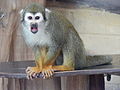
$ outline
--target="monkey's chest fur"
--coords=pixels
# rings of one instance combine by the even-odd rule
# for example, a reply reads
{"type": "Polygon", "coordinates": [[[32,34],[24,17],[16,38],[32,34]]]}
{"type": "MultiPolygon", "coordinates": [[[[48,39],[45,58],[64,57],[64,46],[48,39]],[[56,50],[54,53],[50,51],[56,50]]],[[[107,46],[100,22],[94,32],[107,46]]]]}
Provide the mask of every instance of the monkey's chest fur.
{"type": "Polygon", "coordinates": [[[42,30],[44,29],[37,31],[39,32],[35,34],[31,33],[31,31],[26,28],[24,28],[22,34],[23,32],[23,36],[27,45],[31,47],[38,46],[47,46],[51,45],[51,39],[49,38],[51,38],[49,34],[46,32],[44,31],[46,30],[42,30]]]}

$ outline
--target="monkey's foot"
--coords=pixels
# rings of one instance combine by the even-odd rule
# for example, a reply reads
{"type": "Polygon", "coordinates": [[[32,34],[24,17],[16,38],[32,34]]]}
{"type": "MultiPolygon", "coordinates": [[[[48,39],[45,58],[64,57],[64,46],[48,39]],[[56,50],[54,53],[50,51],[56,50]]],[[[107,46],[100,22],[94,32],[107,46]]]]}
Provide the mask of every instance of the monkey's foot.
{"type": "Polygon", "coordinates": [[[74,70],[74,68],[73,67],[69,67],[64,65],[56,66],[49,65],[49,66],[44,67],[42,70],[42,74],[44,79],[49,78],[51,78],[53,75],[55,71],[67,71],[74,70]]]}
{"type": "Polygon", "coordinates": [[[53,70],[52,65],[51,65],[44,67],[42,70],[43,79],[51,78],[52,77],[54,73],[54,68],[53,70]]]}
{"type": "Polygon", "coordinates": [[[27,67],[26,72],[27,75],[27,79],[30,79],[37,78],[37,73],[38,75],[41,71],[39,67],[27,67]]]}

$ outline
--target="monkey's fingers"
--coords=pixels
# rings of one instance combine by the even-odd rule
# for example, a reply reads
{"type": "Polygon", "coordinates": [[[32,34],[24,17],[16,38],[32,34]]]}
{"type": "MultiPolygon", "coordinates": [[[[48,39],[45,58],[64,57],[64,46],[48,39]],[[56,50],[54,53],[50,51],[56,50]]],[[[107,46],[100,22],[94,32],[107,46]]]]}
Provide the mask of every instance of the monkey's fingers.
{"type": "Polygon", "coordinates": [[[46,77],[45,78],[46,74],[45,71],[42,71],[42,75],[44,80],[46,77]]]}
{"type": "Polygon", "coordinates": [[[43,79],[52,78],[53,74],[54,74],[54,70],[52,69],[48,69],[50,70],[44,70],[42,71],[43,79]]]}
{"type": "Polygon", "coordinates": [[[29,71],[30,71],[31,67],[27,67],[26,71],[25,69],[26,73],[29,71]]]}
{"type": "Polygon", "coordinates": [[[26,73],[27,75],[27,79],[31,79],[31,80],[35,77],[36,73],[32,71],[27,71],[26,73]]]}
{"type": "Polygon", "coordinates": [[[48,72],[48,76],[49,78],[53,76],[54,72],[54,70],[49,70],[48,72]]]}
{"type": "Polygon", "coordinates": [[[35,74],[37,73],[30,71],[27,73],[27,78],[32,80],[32,79],[36,77],[33,75],[37,75],[35,74]]]}
{"type": "Polygon", "coordinates": [[[41,72],[40,71],[38,67],[29,67],[26,69],[27,79],[30,79],[37,78],[37,74],[41,72]]]}

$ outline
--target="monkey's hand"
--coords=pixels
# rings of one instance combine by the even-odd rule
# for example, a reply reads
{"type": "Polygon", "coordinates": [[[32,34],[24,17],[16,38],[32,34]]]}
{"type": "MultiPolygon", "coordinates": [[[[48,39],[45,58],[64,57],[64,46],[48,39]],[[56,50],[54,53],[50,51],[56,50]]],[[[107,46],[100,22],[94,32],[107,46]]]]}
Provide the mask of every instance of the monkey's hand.
{"type": "Polygon", "coordinates": [[[50,66],[45,66],[42,70],[43,79],[50,78],[53,76],[55,70],[54,70],[52,65],[48,65],[50,66]]]}
{"type": "Polygon", "coordinates": [[[27,77],[27,79],[30,79],[37,78],[37,75],[42,71],[39,67],[35,66],[37,67],[27,67],[26,71],[27,77]]]}
{"type": "Polygon", "coordinates": [[[32,81],[33,78],[37,78],[40,73],[42,73],[43,79],[51,78],[52,77],[54,73],[54,68],[53,70],[52,65],[48,65],[50,66],[45,66],[42,70],[38,67],[27,67],[26,71],[27,77],[27,79],[31,79],[32,81]]]}

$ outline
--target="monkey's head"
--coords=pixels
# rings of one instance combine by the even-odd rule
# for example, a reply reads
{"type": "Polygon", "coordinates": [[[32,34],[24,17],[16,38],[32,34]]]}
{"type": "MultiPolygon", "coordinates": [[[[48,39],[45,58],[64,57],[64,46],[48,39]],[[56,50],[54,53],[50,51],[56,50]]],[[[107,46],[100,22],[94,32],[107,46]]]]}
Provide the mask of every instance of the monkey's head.
{"type": "Polygon", "coordinates": [[[21,17],[21,22],[23,23],[24,27],[27,27],[29,31],[30,30],[33,34],[36,34],[38,32],[39,28],[42,28],[39,26],[42,26],[46,20],[45,15],[45,9],[42,5],[34,3],[33,3],[29,5],[25,8],[20,11],[21,17]]]}

